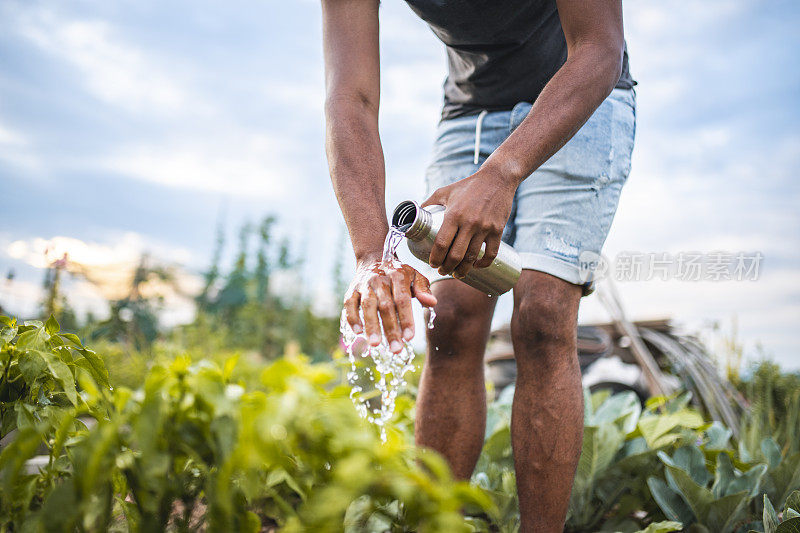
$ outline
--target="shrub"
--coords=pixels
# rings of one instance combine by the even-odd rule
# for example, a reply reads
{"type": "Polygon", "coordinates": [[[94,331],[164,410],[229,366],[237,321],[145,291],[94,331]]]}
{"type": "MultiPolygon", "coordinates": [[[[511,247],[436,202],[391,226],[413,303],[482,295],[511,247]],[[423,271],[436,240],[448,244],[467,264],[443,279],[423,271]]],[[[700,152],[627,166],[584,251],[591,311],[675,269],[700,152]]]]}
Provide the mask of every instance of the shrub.
{"type": "MultiPolygon", "coordinates": [[[[54,320],[24,324],[0,316],[0,413],[2,421],[0,460],[0,531],[152,530],[281,531],[518,531],[519,524],[509,427],[513,387],[489,406],[486,442],[471,484],[454,480],[440,455],[412,446],[415,376],[411,376],[410,393],[398,398],[396,416],[382,445],[377,430],[358,417],[350,401],[343,366],[336,361],[312,364],[304,356],[286,356],[266,365],[256,359],[215,352],[210,358],[194,358],[177,346],[153,346],[153,359],[136,354],[129,369],[115,368],[113,390],[102,359],[73,335],[62,333],[54,320]]],[[[709,423],[689,406],[689,394],[651,399],[643,408],[633,393],[587,393],[583,450],[576,474],[567,523],[568,531],[659,533],[680,530],[745,533],[749,529],[781,533],[797,530],[800,479],[800,456],[764,434],[755,453],[744,442],[731,443],[731,432],[719,423],[709,423]]],[[[105,359],[117,366],[127,354],[110,351],[105,359]]]]}

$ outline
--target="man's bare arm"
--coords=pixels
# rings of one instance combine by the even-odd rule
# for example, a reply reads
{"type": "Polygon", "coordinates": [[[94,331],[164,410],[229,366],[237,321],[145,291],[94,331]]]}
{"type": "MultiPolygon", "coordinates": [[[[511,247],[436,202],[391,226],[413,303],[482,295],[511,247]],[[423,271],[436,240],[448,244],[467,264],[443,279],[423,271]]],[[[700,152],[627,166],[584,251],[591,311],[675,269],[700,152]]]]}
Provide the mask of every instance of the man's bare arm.
{"type": "Polygon", "coordinates": [[[408,265],[381,264],[383,243],[388,230],[385,208],[385,171],[383,154],[378,131],[379,81],[378,0],[322,0],[326,93],[326,147],[333,186],[349,231],[357,261],[357,272],[348,290],[344,304],[347,320],[356,333],[364,332],[372,345],[381,343],[381,324],[393,353],[402,350],[402,340],[409,341],[414,335],[414,323],[411,302],[415,296],[423,305],[431,306],[437,304],[427,279],[408,265]],[[359,310],[363,313],[363,323],[359,310]]]}
{"type": "Polygon", "coordinates": [[[348,228],[357,260],[363,262],[380,259],[384,239],[388,230],[385,208],[385,173],[383,153],[378,131],[378,113],[380,93],[379,77],[378,0],[322,0],[326,95],[325,109],[326,119],[326,149],[333,186],[348,228]]]}
{"type": "Polygon", "coordinates": [[[620,76],[624,43],[621,0],[556,0],[568,48],[568,59],[542,91],[525,120],[494,152],[484,163],[479,171],[465,179],[436,191],[423,205],[440,204],[448,206],[446,215],[430,257],[430,265],[440,268],[440,272],[463,276],[473,267],[487,267],[498,253],[501,233],[510,213],[514,193],[521,182],[562,147],[581,127],[613,89],[620,76]],[[481,245],[486,242],[486,253],[481,260],[476,261],[481,245]]]}
{"type": "Polygon", "coordinates": [[[556,0],[568,48],[568,59],[541,92],[527,117],[515,131],[487,160],[485,164],[498,170],[502,175],[519,183],[554,154],[576,133],[614,88],[620,77],[624,44],[621,0],[556,0]]]}

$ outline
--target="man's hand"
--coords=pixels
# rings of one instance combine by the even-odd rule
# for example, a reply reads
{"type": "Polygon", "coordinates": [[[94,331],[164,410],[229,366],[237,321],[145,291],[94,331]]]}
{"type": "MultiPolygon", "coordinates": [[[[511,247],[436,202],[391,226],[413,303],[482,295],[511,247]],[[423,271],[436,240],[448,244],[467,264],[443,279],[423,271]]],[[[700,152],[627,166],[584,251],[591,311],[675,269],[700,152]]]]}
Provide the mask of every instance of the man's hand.
{"type": "Polygon", "coordinates": [[[414,335],[414,322],[412,310],[412,298],[416,298],[424,306],[433,307],[438,302],[431,292],[429,281],[412,267],[395,261],[373,261],[359,264],[356,274],[346,294],[344,305],[347,320],[354,332],[359,335],[365,329],[369,344],[376,346],[381,342],[381,320],[391,352],[398,353],[403,349],[401,340],[410,341],[414,335]],[[363,310],[364,325],[362,324],[359,307],[363,310]]]}
{"type": "Polygon", "coordinates": [[[452,273],[455,278],[462,278],[474,267],[478,268],[490,266],[497,254],[500,247],[502,232],[510,216],[514,195],[519,182],[504,177],[490,168],[485,167],[474,174],[455,183],[436,190],[421,206],[444,205],[446,209],[442,226],[439,230],[430,255],[429,264],[443,275],[452,273]],[[484,256],[478,260],[478,256],[484,241],[486,245],[484,256]]]}

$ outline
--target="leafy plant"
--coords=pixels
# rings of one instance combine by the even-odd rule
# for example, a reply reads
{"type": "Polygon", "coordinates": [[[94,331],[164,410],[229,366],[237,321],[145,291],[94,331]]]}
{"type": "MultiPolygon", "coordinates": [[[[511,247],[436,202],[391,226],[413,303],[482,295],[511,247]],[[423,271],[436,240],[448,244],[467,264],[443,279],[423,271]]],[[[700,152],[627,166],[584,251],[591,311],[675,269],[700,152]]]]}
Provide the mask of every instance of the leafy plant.
{"type": "MultiPolygon", "coordinates": [[[[66,385],[43,368],[30,381],[50,388],[52,380],[68,391],[81,389],[75,396],[76,407],[56,412],[42,402],[31,405],[33,420],[45,416],[57,424],[33,424],[22,426],[15,440],[0,453],[0,528],[19,530],[102,530],[122,528],[134,531],[190,530],[204,523],[212,530],[256,531],[262,527],[280,525],[286,531],[336,531],[346,524],[349,529],[361,531],[372,524],[389,524],[394,530],[467,531],[471,529],[460,510],[466,505],[487,517],[497,517],[491,501],[481,489],[453,479],[441,456],[408,446],[405,436],[391,431],[387,444],[354,412],[345,387],[330,386],[337,374],[331,365],[310,365],[303,357],[283,358],[262,369],[257,380],[235,382],[237,360],[228,360],[221,366],[208,361],[193,362],[186,356],[152,366],[141,390],[116,388],[106,403],[107,389],[93,386],[71,378],[66,385]],[[107,407],[107,416],[96,416],[96,424],[88,432],[77,417],[99,405],[107,407]],[[31,472],[28,467],[38,456],[41,442],[48,442],[48,461],[31,472]]],[[[42,337],[43,358],[50,362],[55,353],[65,352],[52,325],[24,328],[22,336],[3,328],[4,352],[25,358],[34,334],[42,337]]],[[[54,388],[51,397],[73,395],[54,388]]]]}
{"type": "Polygon", "coordinates": [[[775,364],[768,361],[763,361],[754,368],[750,377],[738,386],[750,403],[747,416],[742,420],[742,447],[754,455],[758,455],[758,451],[763,438],[772,437],[785,455],[792,456],[800,452],[800,373],[785,373],[775,364]]]}
{"type": "Polygon", "coordinates": [[[745,511],[751,500],[759,494],[761,483],[767,469],[766,464],[758,464],[742,472],[734,467],[728,453],[715,454],[714,475],[709,471],[706,465],[707,457],[697,445],[684,445],[671,456],[659,451],[658,456],[665,465],[666,483],[657,477],[649,477],[648,484],[653,496],[666,516],[685,525],[695,524],[695,529],[723,533],[732,532],[745,515],[745,511]]]}
{"type": "MultiPolygon", "coordinates": [[[[250,352],[238,357],[224,345],[207,354],[160,342],[134,359],[112,344],[102,357],[85,347],[78,337],[61,332],[55,320],[22,324],[0,316],[0,420],[0,531],[35,531],[268,530],[297,531],[519,531],[519,517],[509,427],[513,388],[508,388],[490,405],[485,445],[471,484],[454,481],[444,460],[434,452],[414,448],[412,439],[416,375],[411,375],[409,393],[397,398],[397,414],[382,445],[375,429],[359,418],[350,402],[336,351],[332,363],[312,364],[303,356],[289,354],[268,364],[250,352]],[[113,366],[110,379],[102,360],[113,366]]],[[[745,441],[731,443],[732,432],[719,423],[708,423],[689,405],[690,395],[650,399],[643,408],[634,394],[599,392],[585,396],[585,437],[570,504],[567,529],[572,532],[659,533],[679,530],[739,533],[750,529],[781,533],[795,531],[800,517],[800,456],[767,434],[753,452],[745,441]]]]}
{"type": "MultiPolygon", "coordinates": [[[[659,511],[646,487],[646,477],[662,467],[655,453],[685,439],[694,440],[701,437],[706,424],[698,413],[688,407],[689,396],[653,399],[644,410],[635,394],[628,392],[612,395],[606,390],[590,395],[586,390],[583,447],[574,482],[567,523],[568,531],[636,531],[645,526],[657,531],[659,526],[646,524],[654,517],[650,512],[645,520],[629,518],[636,510],[659,511]]],[[[509,427],[513,388],[509,386],[489,408],[486,441],[472,481],[488,491],[499,511],[499,522],[496,526],[502,531],[517,531],[519,519],[509,427]]],[[[676,527],[671,523],[663,522],[663,528],[676,527]]]]}
{"type": "Polygon", "coordinates": [[[58,426],[62,417],[71,410],[78,409],[99,414],[80,393],[79,379],[88,378],[103,387],[108,387],[108,374],[99,356],[82,345],[78,337],[69,333],[60,333],[59,325],[52,317],[45,323],[34,321],[19,325],[15,319],[0,316],[0,364],[2,368],[2,379],[0,383],[0,437],[5,437],[12,431],[38,425],[53,427],[58,426]]]}
{"type": "Polygon", "coordinates": [[[780,517],[776,512],[769,498],[764,494],[763,528],[765,533],[796,533],[800,532],[800,491],[794,491],[787,499],[784,509],[780,517]]]}
{"type": "Polygon", "coordinates": [[[791,492],[800,488],[800,452],[790,455],[784,454],[773,437],[766,437],[761,441],[759,454],[749,452],[741,440],[739,447],[739,454],[742,461],[748,462],[765,461],[768,467],[763,486],[767,496],[779,506],[783,505],[791,492]]]}

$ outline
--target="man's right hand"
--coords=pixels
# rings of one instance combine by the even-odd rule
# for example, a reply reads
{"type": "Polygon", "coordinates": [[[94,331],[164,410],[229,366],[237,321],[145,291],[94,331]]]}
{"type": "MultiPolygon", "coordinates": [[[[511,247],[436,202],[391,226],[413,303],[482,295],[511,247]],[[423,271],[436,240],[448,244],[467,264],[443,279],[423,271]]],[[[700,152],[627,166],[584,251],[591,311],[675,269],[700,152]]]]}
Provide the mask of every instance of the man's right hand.
{"type": "Polygon", "coordinates": [[[404,348],[401,340],[410,341],[414,335],[414,321],[412,309],[412,298],[416,298],[423,306],[432,307],[438,302],[431,292],[428,279],[410,266],[393,261],[368,261],[359,264],[354,278],[345,296],[344,305],[347,320],[354,332],[359,334],[365,331],[368,342],[374,347],[381,343],[381,321],[391,351],[396,354],[404,348]],[[363,312],[363,325],[359,311],[359,307],[363,312]]]}

